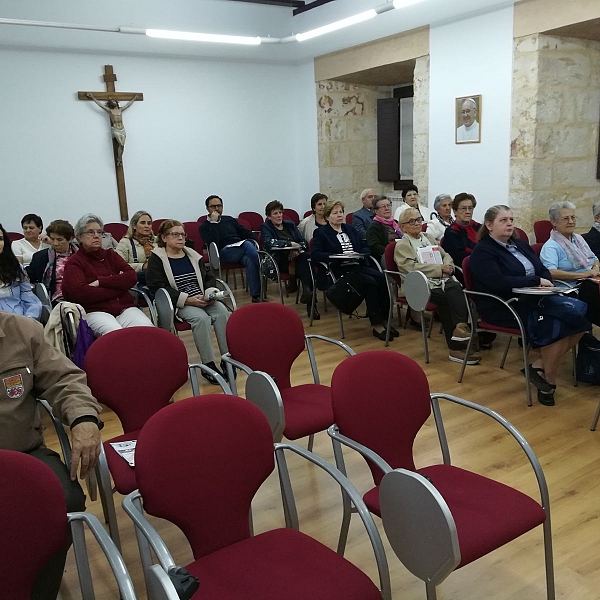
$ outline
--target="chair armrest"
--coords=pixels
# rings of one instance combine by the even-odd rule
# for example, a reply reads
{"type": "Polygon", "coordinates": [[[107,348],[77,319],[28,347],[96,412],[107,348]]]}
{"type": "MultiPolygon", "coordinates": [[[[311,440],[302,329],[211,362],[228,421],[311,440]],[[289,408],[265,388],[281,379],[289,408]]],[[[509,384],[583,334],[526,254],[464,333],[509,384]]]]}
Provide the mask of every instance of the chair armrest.
{"type": "Polygon", "coordinates": [[[449,450],[441,413],[438,400],[443,399],[459,405],[479,412],[489,417],[504,427],[520,446],[527,457],[535,474],[538,483],[543,509],[549,514],[549,496],[547,484],[543,470],[537,458],[530,445],[520,432],[505,418],[496,412],[486,407],[449,394],[436,393],[432,393],[431,398],[432,408],[444,459],[444,464],[451,464],[449,450]]]}
{"type": "Polygon", "coordinates": [[[171,568],[176,567],[176,564],[166,545],[156,530],[140,509],[136,503],[141,503],[141,494],[138,489],[129,494],[123,499],[122,504],[123,509],[133,521],[137,532],[141,533],[154,552],[162,568],[168,573],[171,568]]]}
{"type": "Polygon", "coordinates": [[[220,279],[217,278],[217,282],[221,285],[225,292],[227,292],[228,296],[231,301],[232,305],[232,312],[236,310],[237,310],[237,303],[234,296],[233,292],[230,287],[224,280],[220,279]]]}
{"type": "Polygon", "coordinates": [[[274,442],[280,442],[282,438],[286,423],[285,418],[285,412],[280,392],[275,382],[271,376],[264,372],[260,371],[254,371],[248,375],[245,388],[245,398],[260,409],[266,417],[271,428],[274,442]]]}
{"type": "Polygon", "coordinates": [[[338,427],[334,424],[327,429],[327,433],[333,440],[350,448],[356,451],[366,459],[370,461],[385,474],[393,470],[391,466],[381,457],[376,453],[365,446],[341,434],[338,427]]]}
{"type": "Polygon", "coordinates": [[[311,452],[295,444],[289,443],[275,443],[275,453],[284,497],[291,513],[290,517],[295,529],[298,529],[298,518],[286,463],[284,451],[288,450],[304,458],[324,471],[338,483],[353,504],[364,525],[372,545],[379,573],[380,587],[384,600],[391,600],[391,586],[389,578],[389,573],[386,555],[378,530],[370,513],[359,493],[350,481],[336,468],[328,462],[311,452]]]}
{"type": "Polygon", "coordinates": [[[157,325],[162,328],[174,334],[174,327],[175,311],[170,297],[165,288],[159,288],[155,295],[155,303],[157,318],[157,325]]]}
{"type": "Polygon", "coordinates": [[[239,369],[248,375],[253,372],[248,366],[232,358],[229,351],[221,356],[222,361],[224,362],[227,369],[228,378],[230,387],[233,395],[237,395],[237,385],[235,379],[233,368],[237,368],[239,369]]]}
{"type": "Polygon", "coordinates": [[[128,290],[133,296],[140,295],[145,302],[150,313],[151,320],[155,327],[157,325],[157,317],[153,302],[145,291],[141,288],[133,287],[128,290]]]}
{"type": "MultiPolygon", "coordinates": [[[[512,314],[516,321],[521,332],[524,339],[526,334],[524,327],[524,325],[520,317],[516,311],[511,304],[512,303],[517,301],[517,298],[513,298],[506,300],[498,296],[492,294],[463,289],[463,292],[468,296],[474,296],[487,297],[495,300],[499,302],[507,308],[512,314]]],[[[469,310],[470,313],[470,307],[469,310]]]]}
{"type": "Polygon", "coordinates": [[[115,544],[99,521],[96,516],[86,512],[67,513],[68,521],[72,531],[74,551],[78,568],[79,580],[83,593],[83,597],[94,597],[85,595],[87,590],[93,591],[92,577],[90,572],[85,540],[84,523],[88,527],[107,559],[119,588],[121,600],[136,600],[136,596],[132,581],[124,561],[115,544]]]}
{"type": "Polygon", "coordinates": [[[348,355],[352,356],[356,354],[350,346],[338,340],[325,336],[317,334],[306,334],[305,339],[307,350],[315,384],[320,384],[320,380],[313,347],[312,340],[315,339],[336,345],[344,350],[348,355]]]}
{"type": "Polygon", "coordinates": [[[202,372],[212,375],[218,383],[224,393],[228,395],[232,395],[232,391],[224,378],[218,373],[206,365],[198,363],[190,363],[188,367],[193,395],[196,396],[200,396],[200,388],[196,371],[197,368],[202,372]]]}

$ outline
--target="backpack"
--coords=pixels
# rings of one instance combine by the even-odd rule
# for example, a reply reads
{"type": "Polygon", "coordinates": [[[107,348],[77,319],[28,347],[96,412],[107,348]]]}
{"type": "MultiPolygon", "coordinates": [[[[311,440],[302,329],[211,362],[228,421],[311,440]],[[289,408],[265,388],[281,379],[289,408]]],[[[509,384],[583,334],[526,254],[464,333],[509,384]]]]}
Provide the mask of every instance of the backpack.
{"type": "Polygon", "coordinates": [[[576,361],[576,375],[577,381],[592,384],[600,384],[600,341],[591,334],[587,333],[581,338],[578,347],[578,351],[576,361]]]}

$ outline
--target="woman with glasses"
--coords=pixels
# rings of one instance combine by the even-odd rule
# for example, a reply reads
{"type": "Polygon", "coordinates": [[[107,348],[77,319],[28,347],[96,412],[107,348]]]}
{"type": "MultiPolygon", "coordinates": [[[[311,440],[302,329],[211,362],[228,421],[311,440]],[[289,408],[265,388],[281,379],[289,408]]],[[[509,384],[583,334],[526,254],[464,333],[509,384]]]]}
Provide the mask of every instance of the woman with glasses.
{"type": "Polygon", "coordinates": [[[79,250],[66,261],[65,265],[62,286],[64,300],[80,304],[85,310],[87,323],[97,337],[122,328],[138,326],[154,326],[142,311],[134,306],[135,300],[128,290],[137,284],[137,277],[135,272],[113,249],[102,249],[103,233],[103,221],[96,215],[89,213],[82,216],[75,225],[74,232],[79,244],[79,250]]]}
{"type": "Polygon", "coordinates": [[[396,220],[392,219],[392,206],[391,202],[385,195],[380,196],[376,196],[373,202],[373,209],[375,216],[367,230],[367,243],[372,255],[379,262],[385,254],[385,248],[389,243],[394,242],[402,238],[403,234],[396,220]]]}
{"type": "Polygon", "coordinates": [[[575,205],[568,201],[563,201],[552,204],[549,209],[549,219],[553,226],[549,240],[543,245],[540,255],[541,261],[549,271],[554,281],[560,284],[570,287],[579,287],[578,298],[588,304],[587,318],[596,325],[600,325],[600,296],[599,289],[600,263],[598,259],[582,236],[575,233],[576,224],[575,205]]]}
{"type": "Polygon", "coordinates": [[[452,202],[452,206],[455,216],[455,220],[453,224],[446,229],[443,237],[442,246],[445,251],[452,257],[455,265],[462,268],[462,261],[471,253],[477,242],[478,231],[481,225],[473,220],[473,212],[477,203],[473,195],[466,193],[461,193],[456,196],[452,202]]]}
{"type": "Polygon", "coordinates": [[[450,227],[454,222],[452,215],[452,199],[450,195],[446,194],[439,194],[434,201],[434,211],[427,225],[426,233],[433,238],[439,243],[444,236],[448,227],[450,227]]]}
{"type": "Polygon", "coordinates": [[[404,203],[397,208],[394,214],[394,219],[399,222],[402,220],[402,214],[407,208],[411,207],[417,209],[422,217],[424,217],[429,214],[428,208],[419,203],[419,191],[417,185],[411,185],[401,191],[403,202],[404,203]]]}
{"type": "MultiPolygon", "coordinates": [[[[192,334],[203,364],[225,377],[225,371],[221,362],[221,370],[216,367],[211,335],[211,325],[214,329],[221,355],[228,352],[226,337],[226,324],[229,317],[229,310],[221,302],[207,299],[206,294],[209,288],[216,289],[216,278],[207,271],[201,255],[194,250],[185,246],[186,235],[182,223],[176,220],[168,219],[161,224],[157,236],[158,247],[153,250],[148,261],[147,276],[147,283],[153,294],[163,287],[169,295],[176,312],[176,318],[188,322],[192,329],[192,334]]],[[[217,385],[216,379],[209,374],[202,372],[202,376],[212,384],[217,385]]]]}
{"type": "MultiPolygon", "coordinates": [[[[423,219],[417,209],[409,208],[402,213],[401,227],[405,237],[396,245],[394,256],[399,272],[404,275],[415,270],[422,272],[428,279],[431,296],[431,302],[435,303],[444,331],[449,352],[449,361],[463,362],[470,333],[468,325],[468,312],[462,287],[453,276],[454,264],[451,256],[438,246],[434,239],[421,231],[423,219]],[[424,260],[421,248],[432,249],[432,247],[438,248],[442,264],[433,264],[424,260]]],[[[467,365],[477,364],[481,359],[480,355],[474,351],[469,354],[467,365]]],[[[409,321],[421,330],[421,324],[414,319],[421,316],[411,310],[409,321]]]]}

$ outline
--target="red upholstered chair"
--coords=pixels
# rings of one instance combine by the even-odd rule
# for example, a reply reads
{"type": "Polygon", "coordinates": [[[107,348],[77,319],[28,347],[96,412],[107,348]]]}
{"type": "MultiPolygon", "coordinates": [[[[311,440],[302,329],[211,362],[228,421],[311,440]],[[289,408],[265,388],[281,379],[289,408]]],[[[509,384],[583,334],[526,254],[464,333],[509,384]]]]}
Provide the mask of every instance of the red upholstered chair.
{"type": "MultiPolygon", "coordinates": [[[[477,328],[471,326],[471,336],[469,340],[465,357],[467,356],[472,346],[475,335],[481,331],[486,331],[508,335],[508,341],[499,367],[503,369],[506,359],[513,337],[522,338],[523,342],[522,348],[523,352],[524,369],[527,393],[527,400],[528,406],[532,406],[532,402],[529,377],[528,360],[528,345],[526,342],[526,337],[525,326],[513,306],[516,298],[507,301],[495,295],[476,291],[474,289],[472,278],[469,267],[469,257],[466,257],[463,261],[464,292],[466,296],[468,310],[471,324],[476,322],[477,318],[474,314],[473,308],[470,300],[476,303],[477,297],[484,297],[493,299],[497,301],[499,308],[503,306],[511,312],[516,321],[517,327],[512,328],[499,326],[482,320],[477,322],[477,328]]],[[[466,365],[466,359],[463,362],[458,380],[458,384],[462,382],[466,365]]]]}
{"type": "Polygon", "coordinates": [[[514,232],[517,238],[521,239],[527,243],[529,243],[529,239],[527,233],[523,230],[517,227],[514,227],[514,232]]]}
{"type": "Polygon", "coordinates": [[[535,253],[538,257],[540,256],[542,247],[543,247],[544,243],[534,243],[536,244],[532,244],[531,246],[535,253]]]}
{"type": "Polygon", "coordinates": [[[294,209],[284,208],[283,215],[284,220],[289,220],[293,221],[296,226],[298,225],[300,221],[299,214],[294,209]]]}
{"type": "MultiPolygon", "coordinates": [[[[0,450],[0,552],[0,596],[8,600],[30,600],[33,585],[41,571],[51,558],[70,543],[69,531],[73,536],[73,543],[77,564],[87,564],[88,559],[85,545],[84,522],[88,526],[111,564],[123,600],[135,600],[136,596],[125,564],[117,549],[95,516],[87,513],[68,513],[63,490],[58,478],[51,468],[38,459],[24,453],[5,450],[0,450]]],[[[93,586],[90,572],[83,568],[78,572],[83,598],[93,598],[93,586]]]]}
{"type": "Polygon", "coordinates": [[[324,460],[293,444],[275,444],[286,515],[286,527],[252,535],[249,516],[253,497],[274,469],[274,446],[268,422],[259,409],[245,400],[234,396],[209,395],[177,402],[151,417],[140,432],[136,453],[136,469],[139,488],[123,501],[124,510],[134,519],[144,570],[148,569],[150,558],[149,540],[164,570],[168,571],[174,563],[168,549],[142,511],[159,518],[166,519],[181,529],[189,542],[194,558],[185,568],[200,581],[200,588],[193,598],[227,600],[301,600],[317,599],[340,600],[389,600],[390,596],[386,562],[378,533],[360,497],[342,474],[324,460]],[[383,594],[359,569],[319,542],[297,530],[298,521],[284,456],[286,450],[296,453],[327,472],[345,487],[357,503],[377,556],[383,594]]]}
{"type": "Polygon", "coordinates": [[[304,219],[312,215],[313,213],[312,209],[307,211],[306,211],[303,216],[304,219]]]}
{"type": "Polygon", "coordinates": [[[197,220],[197,221],[199,227],[208,217],[209,216],[205,214],[205,215],[200,216],[197,220]]]}
{"type": "Polygon", "coordinates": [[[115,222],[113,223],[106,223],[104,226],[104,231],[112,235],[112,236],[116,241],[120,241],[124,237],[127,232],[128,227],[125,223],[115,222]]]}
{"type": "MultiPolygon", "coordinates": [[[[398,353],[374,351],[362,353],[346,359],[336,368],[332,380],[332,404],[336,424],[327,431],[333,440],[338,468],[345,473],[341,448],[342,444],[357,450],[367,460],[375,486],[362,496],[366,505],[376,515],[382,515],[381,492],[388,476],[395,480],[394,469],[403,469],[429,478],[431,486],[427,500],[432,506],[424,507],[423,493],[412,496],[412,511],[446,507],[446,515],[455,525],[456,535],[449,554],[444,555],[438,563],[439,571],[444,571],[442,579],[455,569],[466,565],[543,523],[548,597],[554,599],[554,583],[549,498],[546,482],[541,466],[526,440],[506,419],[486,407],[446,394],[430,394],[426,375],[415,361],[398,353]],[[440,399],[482,413],[506,429],[523,450],[535,474],[541,499],[541,504],[518,490],[488,478],[452,465],[439,404],[440,399]],[[416,469],[413,456],[413,446],[417,435],[431,414],[432,408],[444,463],[416,469]]],[[[439,531],[430,528],[439,521],[422,514],[420,520],[402,521],[394,520],[393,497],[383,512],[384,526],[394,547],[398,537],[397,528],[407,534],[412,530],[411,541],[416,539],[412,555],[400,557],[412,572],[419,575],[422,571],[410,568],[415,562],[428,561],[438,552],[439,531]]],[[[338,551],[343,552],[350,519],[350,502],[347,498],[338,551]]],[[[441,580],[427,584],[427,599],[435,599],[435,587],[441,580]]],[[[406,484],[404,492],[412,493],[406,484]]]]}
{"type": "Polygon", "coordinates": [[[350,212],[346,214],[345,220],[346,224],[351,225],[352,225],[353,212],[350,212]]]}
{"type": "Polygon", "coordinates": [[[535,221],[533,225],[536,243],[545,243],[550,237],[550,233],[553,228],[551,221],[546,220],[535,221]]]}
{"type": "Polygon", "coordinates": [[[205,251],[205,244],[202,238],[199,233],[199,225],[197,221],[182,222],[183,226],[188,239],[194,243],[194,250],[200,254],[203,258],[203,262],[208,262],[208,256],[205,251]]]}
{"type": "Polygon", "coordinates": [[[115,412],[123,428],[123,434],[104,441],[97,469],[100,495],[111,536],[119,547],[120,542],[110,479],[112,474],[115,490],[121,494],[126,495],[137,488],[135,471],[113,448],[110,443],[136,440],[140,429],[151,416],[169,404],[174,393],[188,381],[188,358],[184,344],[175,335],[160,328],[137,327],[114,331],[96,340],[86,354],[84,366],[89,386],[97,400],[115,412]]]}
{"type": "Polygon", "coordinates": [[[237,367],[247,373],[258,371],[266,372],[275,379],[284,406],[285,422],[283,434],[287,439],[295,440],[309,435],[309,451],[312,447],[314,434],[328,428],[333,422],[329,387],[320,384],[319,376],[313,348],[313,340],[321,340],[338,346],[351,356],[354,350],[342,342],[320,335],[305,335],[302,320],[292,308],[273,303],[245,305],[232,314],[227,323],[226,333],[229,353],[222,357],[226,364],[232,391],[237,394],[232,367],[237,367]],[[290,379],[292,364],[306,348],[308,352],[314,383],[292,386],[290,379]]]}
{"type": "Polygon", "coordinates": [[[261,226],[264,221],[264,217],[260,214],[256,212],[248,211],[246,212],[241,212],[238,217],[238,221],[241,219],[245,221],[250,225],[249,229],[255,232],[259,232],[261,226]]]}
{"type": "Polygon", "coordinates": [[[18,240],[22,239],[24,237],[22,233],[16,232],[7,232],[8,238],[11,243],[18,240]]]}
{"type": "Polygon", "coordinates": [[[152,229],[154,234],[157,236],[160,225],[167,219],[157,219],[152,221],[152,229]]]}
{"type": "Polygon", "coordinates": [[[238,219],[237,220],[240,225],[249,230],[252,231],[251,224],[250,222],[243,218],[238,217],[238,219]]]}

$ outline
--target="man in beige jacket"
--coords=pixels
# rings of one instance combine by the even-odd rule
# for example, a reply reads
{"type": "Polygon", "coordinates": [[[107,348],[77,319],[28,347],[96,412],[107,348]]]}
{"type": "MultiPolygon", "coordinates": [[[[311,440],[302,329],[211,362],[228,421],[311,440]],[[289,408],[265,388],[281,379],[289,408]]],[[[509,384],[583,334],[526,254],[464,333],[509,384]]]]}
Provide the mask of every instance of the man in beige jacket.
{"type": "MultiPolygon", "coordinates": [[[[78,468],[82,479],[96,464],[100,450],[99,413],[101,409],[87,385],[85,374],[68,359],[45,340],[41,325],[33,319],[0,311],[0,436],[0,448],[27,453],[43,461],[56,473],[64,490],[68,512],[85,510],[85,497],[77,479],[78,468]],[[67,467],[61,460],[59,455],[44,446],[43,428],[36,398],[44,398],[50,403],[56,416],[70,427],[72,446],[71,464],[67,467]]],[[[61,582],[67,547],[48,563],[37,580],[32,595],[33,600],[55,599],[61,582]]]]}

